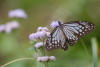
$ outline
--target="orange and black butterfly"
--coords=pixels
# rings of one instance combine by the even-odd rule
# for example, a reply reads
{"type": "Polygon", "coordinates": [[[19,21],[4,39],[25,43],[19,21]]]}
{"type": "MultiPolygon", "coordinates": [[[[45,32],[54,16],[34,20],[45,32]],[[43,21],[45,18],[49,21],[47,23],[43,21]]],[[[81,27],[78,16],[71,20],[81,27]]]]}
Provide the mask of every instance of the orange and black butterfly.
{"type": "Polygon", "coordinates": [[[58,26],[55,28],[54,29],[50,35],[47,39],[45,45],[45,46],[47,50],[51,50],[59,48],[61,48],[65,50],[67,50],[69,44],[70,45],[74,45],[80,38],[81,37],[94,30],[95,29],[95,25],[91,23],[84,21],[75,21],[64,23],[62,25],[62,23],[58,21],[59,26],[58,26]]]}

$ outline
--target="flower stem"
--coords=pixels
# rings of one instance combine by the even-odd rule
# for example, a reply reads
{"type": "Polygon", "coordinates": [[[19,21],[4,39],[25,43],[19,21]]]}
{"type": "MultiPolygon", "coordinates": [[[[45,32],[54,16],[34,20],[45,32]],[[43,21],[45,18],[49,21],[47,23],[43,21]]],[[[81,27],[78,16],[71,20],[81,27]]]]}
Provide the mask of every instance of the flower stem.
{"type": "Polygon", "coordinates": [[[45,44],[44,44],[45,40],[44,42],[45,39],[43,39],[43,47],[44,45],[43,49],[43,54],[45,57],[45,44]]]}
{"type": "Polygon", "coordinates": [[[97,42],[96,38],[93,38],[91,39],[92,49],[93,61],[94,67],[97,67],[98,55],[98,49],[97,42]]]}
{"type": "MultiPolygon", "coordinates": [[[[45,52],[46,52],[45,49],[45,44],[44,44],[45,40],[44,38],[43,40],[43,46],[44,46],[43,49],[43,55],[45,56],[46,55],[45,52]]],[[[48,61],[44,63],[45,67],[48,67],[48,61]]]]}
{"type": "Polygon", "coordinates": [[[20,59],[16,59],[11,61],[7,63],[2,65],[1,67],[3,67],[8,66],[8,65],[18,61],[25,60],[35,60],[32,58],[18,58],[20,59]]]}
{"type": "Polygon", "coordinates": [[[49,67],[48,64],[48,62],[46,62],[44,63],[45,67],[49,67]]]}

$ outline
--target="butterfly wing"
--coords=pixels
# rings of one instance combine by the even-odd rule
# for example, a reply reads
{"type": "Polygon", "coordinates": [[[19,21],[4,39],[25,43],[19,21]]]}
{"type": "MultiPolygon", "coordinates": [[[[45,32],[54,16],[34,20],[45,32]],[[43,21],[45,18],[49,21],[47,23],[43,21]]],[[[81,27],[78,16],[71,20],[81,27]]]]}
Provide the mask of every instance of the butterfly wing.
{"type": "Polygon", "coordinates": [[[61,48],[65,50],[66,50],[68,46],[67,47],[66,40],[66,39],[59,25],[58,27],[56,27],[48,38],[47,38],[45,46],[47,50],[58,49],[56,48],[61,48]]]}
{"type": "Polygon", "coordinates": [[[81,37],[94,30],[92,29],[95,29],[95,25],[91,23],[87,22],[78,21],[74,21],[72,22],[65,23],[61,26],[63,26],[63,30],[67,38],[69,45],[72,45],[76,43],[80,38],[81,37]]]}

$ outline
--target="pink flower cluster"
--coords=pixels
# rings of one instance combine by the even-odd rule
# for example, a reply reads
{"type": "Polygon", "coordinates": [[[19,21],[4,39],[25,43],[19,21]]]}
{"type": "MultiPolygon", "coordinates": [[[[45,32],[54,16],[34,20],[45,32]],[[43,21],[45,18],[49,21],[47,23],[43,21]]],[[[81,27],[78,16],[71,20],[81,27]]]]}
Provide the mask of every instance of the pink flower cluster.
{"type": "Polygon", "coordinates": [[[13,29],[15,29],[19,28],[19,22],[15,21],[10,21],[12,22],[9,22],[5,24],[1,24],[0,27],[0,32],[4,32],[3,31],[9,34],[13,29]]]}
{"type": "Polygon", "coordinates": [[[55,61],[56,60],[55,56],[44,56],[42,57],[37,57],[37,61],[40,62],[44,62],[51,61],[55,61]]]}
{"type": "Polygon", "coordinates": [[[29,37],[30,40],[33,40],[45,38],[45,37],[50,35],[50,33],[48,29],[49,28],[43,27],[38,27],[37,32],[35,33],[30,34],[29,37]]]}

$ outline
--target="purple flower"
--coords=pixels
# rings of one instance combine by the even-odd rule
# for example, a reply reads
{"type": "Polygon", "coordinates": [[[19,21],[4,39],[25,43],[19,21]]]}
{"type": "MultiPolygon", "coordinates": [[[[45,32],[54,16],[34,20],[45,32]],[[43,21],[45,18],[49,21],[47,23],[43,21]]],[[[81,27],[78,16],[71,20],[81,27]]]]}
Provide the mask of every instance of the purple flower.
{"type": "Polygon", "coordinates": [[[40,32],[33,33],[29,35],[29,39],[32,40],[40,39],[45,38],[46,34],[46,32],[44,31],[38,31],[40,32]]]}
{"type": "Polygon", "coordinates": [[[46,34],[46,31],[39,31],[38,33],[37,31],[37,36],[40,38],[45,38],[46,34]]]}
{"type": "Polygon", "coordinates": [[[12,21],[11,23],[11,27],[14,29],[19,28],[19,23],[16,21],[12,21]]]}
{"type": "Polygon", "coordinates": [[[47,38],[50,34],[49,29],[46,27],[38,27],[37,32],[35,33],[30,34],[29,37],[30,40],[43,39],[47,36],[47,38]]]}
{"type": "Polygon", "coordinates": [[[9,34],[13,29],[15,29],[19,28],[19,23],[16,21],[10,21],[12,22],[7,22],[9,23],[5,24],[5,28],[4,31],[9,34]]]}
{"type": "Polygon", "coordinates": [[[29,39],[32,40],[36,40],[38,37],[36,33],[33,33],[29,35],[29,39]]]}
{"type": "Polygon", "coordinates": [[[49,57],[48,56],[45,56],[41,57],[37,57],[37,61],[40,62],[45,62],[49,60],[49,57]]]}
{"type": "Polygon", "coordinates": [[[34,45],[35,48],[39,48],[43,46],[43,42],[39,42],[34,45]]]}
{"type": "Polygon", "coordinates": [[[55,61],[56,60],[55,56],[51,56],[49,58],[51,61],[55,61]]]}
{"type": "Polygon", "coordinates": [[[46,32],[47,37],[51,36],[50,35],[50,32],[46,32]]]}
{"type": "Polygon", "coordinates": [[[18,18],[27,18],[27,14],[25,13],[23,9],[15,9],[17,10],[13,10],[9,11],[8,16],[11,18],[17,17],[18,18]]]}
{"type": "Polygon", "coordinates": [[[5,29],[5,25],[3,24],[1,25],[0,26],[0,32],[3,32],[5,29]]]}
{"type": "Polygon", "coordinates": [[[42,30],[46,31],[48,31],[50,30],[46,27],[38,27],[37,31],[44,31],[42,30]]]}
{"type": "Polygon", "coordinates": [[[53,28],[56,28],[58,25],[59,27],[59,25],[58,21],[53,21],[50,26],[53,28]]]}
{"type": "Polygon", "coordinates": [[[56,60],[55,56],[44,56],[42,57],[37,57],[37,61],[40,62],[44,62],[51,61],[55,61],[56,60]]]}

